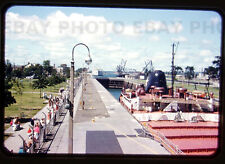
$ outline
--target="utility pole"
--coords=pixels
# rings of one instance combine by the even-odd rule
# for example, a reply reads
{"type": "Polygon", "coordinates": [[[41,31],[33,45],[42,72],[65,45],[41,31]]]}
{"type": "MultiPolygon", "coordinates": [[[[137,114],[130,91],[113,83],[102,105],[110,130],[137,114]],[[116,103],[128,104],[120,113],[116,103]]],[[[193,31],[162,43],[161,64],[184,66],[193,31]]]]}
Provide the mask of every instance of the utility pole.
{"type": "Polygon", "coordinates": [[[172,86],[172,97],[174,97],[174,58],[175,52],[174,51],[175,43],[173,43],[172,46],[172,64],[171,68],[172,66],[171,75],[171,79],[172,81],[171,80],[172,86]]]}

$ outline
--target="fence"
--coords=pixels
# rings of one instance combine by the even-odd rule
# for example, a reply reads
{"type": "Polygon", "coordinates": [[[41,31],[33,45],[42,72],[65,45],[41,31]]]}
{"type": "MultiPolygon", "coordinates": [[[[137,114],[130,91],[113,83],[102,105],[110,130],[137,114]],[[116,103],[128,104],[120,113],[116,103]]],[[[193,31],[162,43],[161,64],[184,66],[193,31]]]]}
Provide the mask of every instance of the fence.
{"type": "Polygon", "coordinates": [[[183,155],[184,153],[175,145],[171,142],[163,135],[159,132],[154,130],[153,129],[148,127],[149,126],[145,126],[140,123],[141,124],[144,135],[147,136],[145,135],[149,136],[153,139],[157,141],[164,147],[172,154],[179,155],[183,155]]]}
{"type": "MultiPolygon", "coordinates": [[[[184,153],[175,145],[171,142],[163,135],[159,132],[154,130],[151,128],[147,126],[142,125],[142,123],[138,120],[129,112],[134,119],[137,120],[142,127],[142,130],[144,134],[144,136],[147,136],[153,139],[158,142],[163,146],[172,154],[179,155],[183,155],[184,153]]],[[[130,108],[126,105],[125,101],[121,101],[124,106],[128,109],[130,108]]],[[[127,97],[125,96],[121,97],[123,98],[127,97]]],[[[129,101],[128,99],[125,100],[129,101]]]]}
{"type": "MultiPolygon", "coordinates": [[[[32,145],[28,148],[24,139],[21,135],[18,136],[22,139],[23,145],[23,152],[26,153],[38,153],[42,152],[40,151],[44,143],[49,139],[49,135],[54,127],[56,126],[56,124],[65,108],[66,103],[65,99],[59,99],[59,103],[57,108],[52,110],[51,110],[52,112],[51,117],[48,123],[47,122],[47,117],[45,113],[43,112],[42,112],[44,116],[44,124],[42,124],[40,123],[40,119],[35,119],[39,121],[40,129],[40,131],[37,139],[34,138],[34,127],[32,126],[29,127],[32,129],[32,145]]],[[[74,87],[75,87],[74,91],[74,95],[76,95],[77,92],[79,87],[82,80],[82,77],[78,77],[76,81],[74,87]]],[[[50,108],[49,111],[50,112],[50,108]]]]}

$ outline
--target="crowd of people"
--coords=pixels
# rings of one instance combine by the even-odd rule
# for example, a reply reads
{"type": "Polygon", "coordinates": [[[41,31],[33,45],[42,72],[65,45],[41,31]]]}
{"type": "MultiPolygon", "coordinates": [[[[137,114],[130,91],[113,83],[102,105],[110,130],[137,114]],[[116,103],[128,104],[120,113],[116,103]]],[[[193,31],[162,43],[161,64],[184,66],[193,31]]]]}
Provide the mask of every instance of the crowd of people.
{"type": "MultiPolygon", "coordinates": [[[[64,89],[61,89],[60,92],[61,94],[58,96],[53,96],[51,93],[48,98],[47,115],[45,119],[45,117],[38,119],[40,118],[31,118],[28,129],[27,130],[27,136],[25,140],[24,137],[20,136],[21,137],[23,141],[23,145],[19,147],[19,153],[26,153],[31,152],[32,147],[33,148],[38,145],[37,144],[41,136],[40,136],[43,129],[47,128],[47,125],[49,125],[51,121],[51,120],[56,121],[52,118],[55,117],[55,113],[59,110],[60,106],[61,103],[65,103],[65,100],[68,99],[68,91],[64,91],[64,89]]],[[[22,129],[20,125],[20,121],[19,117],[16,117],[11,120],[10,124],[14,132],[22,129]]],[[[12,149],[11,152],[13,151],[12,149]]]]}
{"type": "MultiPolygon", "coordinates": [[[[36,118],[31,118],[27,132],[28,139],[27,137],[27,139],[23,141],[23,146],[20,147],[19,153],[26,153],[30,152],[30,149],[33,148],[32,145],[35,149],[36,143],[38,143],[41,131],[44,128],[50,123],[51,119],[53,119],[55,112],[59,110],[60,104],[60,99],[61,97],[54,96],[50,95],[47,108],[48,110],[47,115],[47,119],[44,117],[40,119],[36,118]]],[[[17,117],[10,122],[12,122],[12,126],[18,128],[18,124],[20,124],[18,120],[18,117],[17,117]]]]}
{"type": "Polygon", "coordinates": [[[40,123],[40,120],[36,118],[32,118],[30,122],[29,129],[28,127],[27,133],[28,137],[27,140],[24,140],[23,146],[20,147],[19,153],[27,153],[31,151],[32,147],[33,146],[35,147],[37,142],[39,139],[41,129],[44,127],[44,123],[43,125],[41,121],[40,123]]]}

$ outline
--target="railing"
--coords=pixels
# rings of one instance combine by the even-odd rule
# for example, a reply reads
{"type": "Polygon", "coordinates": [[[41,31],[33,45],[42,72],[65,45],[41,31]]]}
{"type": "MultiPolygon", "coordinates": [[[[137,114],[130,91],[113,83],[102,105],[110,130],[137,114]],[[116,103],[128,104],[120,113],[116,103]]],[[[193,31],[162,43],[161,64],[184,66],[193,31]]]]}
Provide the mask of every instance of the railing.
{"type": "MultiPolygon", "coordinates": [[[[23,152],[30,153],[40,153],[44,143],[49,139],[49,135],[59,119],[63,110],[65,106],[66,101],[62,99],[59,99],[58,109],[56,110],[53,109],[52,112],[51,117],[48,123],[47,124],[46,114],[43,112],[42,112],[44,116],[44,124],[41,126],[40,126],[40,131],[37,139],[34,139],[34,127],[30,126],[30,127],[32,130],[32,145],[28,148],[25,141],[23,137],[19,135],[19,136],[22,140],[23,144],[23,152]]],[[[74,95],[76,95],[82,79],[80,76],[76,81],[74,87],[75,87],[74,91],[74,95]]],[[[41,119],[35,119],[39,121],[39,126],[40,124],[41,125],[40,120],[41,119]]],[[[50,109],[49,110],[50,112],[50,109]]]]}
{"type": "Polygon", "coordinates": [[[145,134],[146,136],[146,134],[151,136],[153,139],[157,141],[163,146],[172,154],[179,155],[183,155],[184,153],[175,145],[167,139],[164,135],[157,131],[153,130],[153,129],[148,127],[148,126],[146,127],[142,125],[141,125],[145,134]]]}
{"type": "MultiPolygon", "coordinates": [[[[184,153],[175,145],[167,139],[164,135],[159,132],[154,130],[151,128],[147,126],[142,125],[139,120],[138,120],[131,114],[132,117],[139,122],[139,123],[142,127],[143,132],[145,136],[149,136],[150,137],[158,142],[163,146],[172,154],[179,155],[183,155],[184,153]]],[[[131,103],[129,99],[125,96],[122,93],[122,95],[125,100],[126,101],[122,101],[122,102],[127,109],[129,109],[129,105],[127,104],[130,104],[125,102],[128,101],[131,103]]]]}

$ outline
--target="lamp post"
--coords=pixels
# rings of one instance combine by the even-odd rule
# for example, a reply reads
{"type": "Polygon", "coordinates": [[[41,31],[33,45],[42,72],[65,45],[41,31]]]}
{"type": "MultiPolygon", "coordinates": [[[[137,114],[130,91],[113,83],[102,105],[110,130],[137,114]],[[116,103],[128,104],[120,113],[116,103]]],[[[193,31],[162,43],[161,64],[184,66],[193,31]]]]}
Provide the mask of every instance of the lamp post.
{"type": "Polygon", "coordinates": [[[75,70],[74,65],[74,50],[77,46],[81,45],[85,46],[88,50],[88,52],[89,60],[86,62],[92,62],[92,60],[90,56],[90,52],[88,46],[83,43],[79,43],[75,45],[72,50],[72,58],[71,62],[70,77],[70,101],[69,118],[69,129],[68,146],[68,153],[72,154],[73,152],[73,114],[74,108],[73,110],[74,106],[74,68],[75,70]]]}

